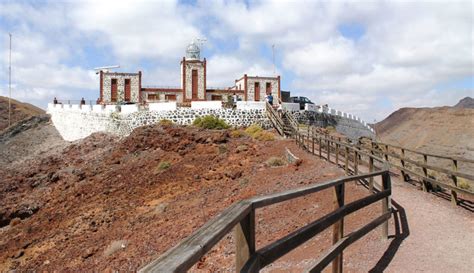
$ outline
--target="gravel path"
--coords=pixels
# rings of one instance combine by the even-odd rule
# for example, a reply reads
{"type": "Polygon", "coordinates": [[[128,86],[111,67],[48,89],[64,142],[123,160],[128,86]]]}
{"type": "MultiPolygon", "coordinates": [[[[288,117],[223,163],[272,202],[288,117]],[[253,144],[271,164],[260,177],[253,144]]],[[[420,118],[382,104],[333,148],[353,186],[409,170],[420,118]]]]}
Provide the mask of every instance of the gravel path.
{"type": "MultiPolygon", "coordinates": [[[[366,272],[370,268],[369,272],[474,272],[474,215],[472,211],[459,206],[453,206],[450,201],[430,193],[423,192],[413,185],[403,181],[398,175],[391,175],[392,185],[392,207],[395,211],[389,225],[389,240],[381,242],[379,229],[375,230],[348,248],[348,253],[351,257],[344,260],[345,269],[349,272],[366,272]]],[[[359,169],[361,173],[369,172],[366,167],[360,165],[359,169]]],[[[380,179],[375,179],[380,186],[380,179]]]]}
{"type": "MultiPolygon", "coordinates": [[[[397,245],[400,240],[401,244],[385,270],[389,272],[474,272],[474,217],[472,212],[460,207],[455,207],[448,201],[429,193],[421,192],[411,185],[392,177],[393,202],[399,204],[398,211],[402,211],[406,214],[403,220],[405,227],[400,235],[391,240],[393,246],[397,245]]],[[[392,228],[391,234],[395,233],[392,228]]]]}

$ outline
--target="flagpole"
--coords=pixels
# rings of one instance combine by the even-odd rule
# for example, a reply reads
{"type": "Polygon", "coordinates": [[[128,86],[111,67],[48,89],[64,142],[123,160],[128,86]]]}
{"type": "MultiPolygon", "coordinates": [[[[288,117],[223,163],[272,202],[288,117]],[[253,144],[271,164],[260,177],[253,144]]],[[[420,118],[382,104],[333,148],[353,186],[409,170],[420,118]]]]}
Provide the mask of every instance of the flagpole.
{"type": "Polygon", "coordinates": [[[9,60],[9,98],[8,102],[9,112],[9,126],[11,126],[11,58],[12,40],[12,35],[13,34],[9,33],[10,43],[9,60]]]}

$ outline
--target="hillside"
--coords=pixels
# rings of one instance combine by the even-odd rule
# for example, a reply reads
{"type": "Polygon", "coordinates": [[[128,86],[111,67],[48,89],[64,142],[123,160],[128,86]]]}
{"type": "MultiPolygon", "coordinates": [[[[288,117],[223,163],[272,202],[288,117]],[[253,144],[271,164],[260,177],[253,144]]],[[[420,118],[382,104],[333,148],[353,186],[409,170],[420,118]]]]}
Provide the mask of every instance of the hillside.
{"type": "Polygon", "coordinates": [[[474,109],[447,107],[438,107],[434,108],[403,108],[396,111],[389,116],[384,120],[375,125],[377,136],[381,141],[425,152],[451,156],[457,156],[474,159],[474,109]]]}
{"type": "MultiPolygon", "coordinates": [[[[11,119],[12,117],[11,125],[19,121],[32,116],[40,115],[45,113],[45,111],[33,105],[27,103],[23,103],[13,99],[11,101],[11,119]]],[[[9,110],[8,109],[8,98],[6,97],[0,96],[0,131],[8,127],[9,110]]]]}
{"type": "Polygon", "coordinates": [[[458,108],[469,108],[474,109],[474,99],[470,97],[466,97],[462,99],[453,107],[458,108]]]}

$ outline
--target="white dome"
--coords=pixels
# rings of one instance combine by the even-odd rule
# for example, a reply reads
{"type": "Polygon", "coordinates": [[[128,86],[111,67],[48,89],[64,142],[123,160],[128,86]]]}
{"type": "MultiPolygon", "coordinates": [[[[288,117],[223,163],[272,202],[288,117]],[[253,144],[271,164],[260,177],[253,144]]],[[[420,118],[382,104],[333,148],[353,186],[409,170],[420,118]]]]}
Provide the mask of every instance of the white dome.
{"type": "Polygon", "coordinates": [[[186,50],[186,59],[191,60],[200,60],[200,49],[198,45],[193,41],[188,46],[186,50]]]}

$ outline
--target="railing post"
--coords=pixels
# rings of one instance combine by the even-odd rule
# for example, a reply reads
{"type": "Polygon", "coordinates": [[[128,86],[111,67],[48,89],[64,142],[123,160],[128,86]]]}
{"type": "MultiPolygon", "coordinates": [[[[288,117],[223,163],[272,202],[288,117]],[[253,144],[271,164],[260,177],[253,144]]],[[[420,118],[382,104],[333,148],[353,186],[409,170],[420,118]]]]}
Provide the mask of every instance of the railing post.
{"type": "Polygon", "coordinates": [[[348,175],[349,173],[349,149],[346,145],[345,150],[345,174],[348,175]]]}
{"type": "Polygon", "coordinates": [[[312,153],[314,156],[315,152],[315,148],[314,150],[315,142],[314,136],[314,132],[312,129],[311,133],[312,145],[312,153]]]}
{"type": "MultiPolygon", "coordinates": [[[[402,167],[405,168],[405,160],[404,162],[405,154],[405,149],[403,148],[401,148],[401,159],[400,159],[402,167]]],[[[404,178],[406,178],[406,174],[405,174],[404,170],[401,170],[402,175],[403,179],[403,181],[407,182],[405,181],[408,181],[404,178]]]]}
{"type": "Polygon", "coordinates": [[[337,143],[336,146],[335,150],[336,149],[335,153],[336,157],[335,159],[336,163],[336,166],[340,165],[338,164],[339,162],[339,143],[337,143]]]}
{"type": "Polygon", "coordinates": [[[354,174],[357,175],[358,173],[358,153],[356,149],[354,152],[354,174]]]}
{"type": "MultiPolygon", "coordinates": [[[[344,200],[345,184],[343,183],[334,187],[334,206],[336,210],[344,205],[344,200]]],[[[342,219],[336,222],[333,226],[333,244],[335,244],[340,240],[341,240],[344,235],[344,217],[342,219]]],[[[343,273],[343,253],[339,254],[333,261],[332,265],[333,273],[343,273]]]]}
{"type": "Polygon", "coordinates": [[[321,136],[318,137],[319,141],[319,157],[322,158],[322,140],[321,136]]]}
{"type": "MultiPolygon", "coordinates": [[[[457,192],[453,190],[451,190],[451,203],[456,206],[458,205],[457,192]]],[[[456,172],[457,172],[458,168],[458,161],[454,159],[453,160],[453,171],[456,172]]],[[[452,175],[452,179],[455,186],[457,186],[457,177],[456,175],[452,175]]]]}
{"type": "MultiPolygon", "coordinates": [[[[382,176],[382,189],[385,190],[390,189],[391,191],[391,180],[390,175],[388,170],[387,168],[387,172],[383,173],[382,176]]],[[[391,203],[390,199],[391,193],[389,196],[383,199],[382,200],[382,214],[384,214],[389,211],[391,210],[391,203]]],[[[388,238],[388,224],[389,224],[388,220],[382,224],[382,239],[387,240],[388,238]]]]}
{"type": "Polygon", "coordinates": [[[255,214],[253,208],[249,213],[240,223],[235,226],[234,230],[236,249],[236,272],[240,272],[242,268],[249,259],[251,255],[255,253],[255,214]]]}
{"type": "MultiPolygon", "coordinates": [[[[374,188],[374,179],[372,175],[369,179],[369,192],[372,193],[374,188]]],[[[374,170],[374,161],[373,157],[369,157],[369,172],[373,172],[374,170]]]]}
{"type": "MultiPolygon", "coordinates": [[[[425,192],[429,191],[428,190],[427,186],[427,182],[423,179],[422,180],[422,190],[425,192]]],[[[428,177],[428,172],[426,167],[422,167],[425,179],[426,178],[428,177]]],[[[424,160],[424,165],[427,165],[427,155],[423,154],[424,160]]]]}
{"type": "Polygon", "coordinates": [[[327,139],[327,161],[330,162],[330,141],[331,140],[327,139]]]}

